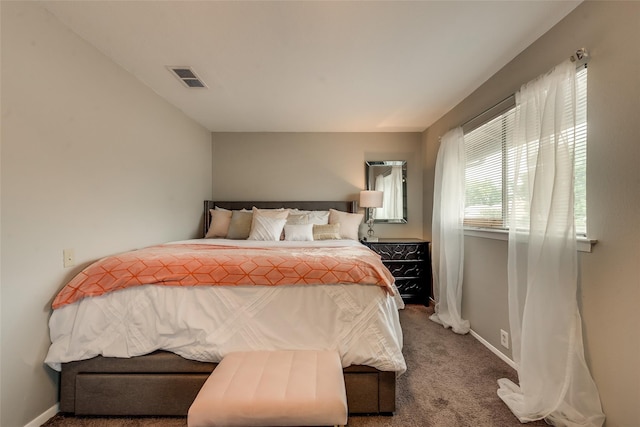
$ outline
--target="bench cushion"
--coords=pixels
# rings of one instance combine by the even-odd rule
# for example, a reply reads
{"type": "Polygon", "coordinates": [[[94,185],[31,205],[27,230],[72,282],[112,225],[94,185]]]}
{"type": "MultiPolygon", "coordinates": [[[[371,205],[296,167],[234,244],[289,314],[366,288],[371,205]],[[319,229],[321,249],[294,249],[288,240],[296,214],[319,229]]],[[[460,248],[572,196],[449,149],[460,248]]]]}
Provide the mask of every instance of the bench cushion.
{"type": "Polygon", "coordinates": [[[231,353],[225,356],[201,389],[188,412],[188,427],[239,426],[294,426],[345,425],[347,420],[347,403],[341,362],[338,353],[333,351],[256,351],[231,353]]]}

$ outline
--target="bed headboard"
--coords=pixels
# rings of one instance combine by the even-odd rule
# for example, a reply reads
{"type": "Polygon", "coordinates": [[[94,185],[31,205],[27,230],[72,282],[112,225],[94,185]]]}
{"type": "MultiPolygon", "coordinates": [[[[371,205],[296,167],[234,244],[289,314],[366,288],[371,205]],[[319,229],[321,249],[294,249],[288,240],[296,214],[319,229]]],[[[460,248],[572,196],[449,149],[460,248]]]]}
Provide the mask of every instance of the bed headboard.
{"type": "Polygon", "coordinates": [[[357,201],[262,201],[218,201],[204,200],[204,232],[203,236],[206,236],[211,220],[210,209],[214,209],[215,206],[225,209],[234,210],[246,209],[250,210],[254,207],[263,209],[296,208],[302,210],[326,210],[333,209],[351,213],[357,213],[357,201]]]}

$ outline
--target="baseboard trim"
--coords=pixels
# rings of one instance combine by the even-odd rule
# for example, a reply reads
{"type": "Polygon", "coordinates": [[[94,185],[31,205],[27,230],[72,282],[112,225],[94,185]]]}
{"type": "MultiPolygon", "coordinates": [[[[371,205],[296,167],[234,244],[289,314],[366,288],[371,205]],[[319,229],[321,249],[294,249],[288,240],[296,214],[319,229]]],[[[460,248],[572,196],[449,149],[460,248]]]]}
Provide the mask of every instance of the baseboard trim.
{"type": "Polygon", "coordinates": [[[23,427],[39,427],[43,425],[47,421],[54,416],[59,412],[59,403],[57,403],[51,407],[23,427]]]}
{"type": "Polygon", "coordinates": [[[470,334],[482,344],[501,359],[515,370],[517,370],[517,367],[516,363],[483,338],[473,330],[470,330],[470,334]]]}

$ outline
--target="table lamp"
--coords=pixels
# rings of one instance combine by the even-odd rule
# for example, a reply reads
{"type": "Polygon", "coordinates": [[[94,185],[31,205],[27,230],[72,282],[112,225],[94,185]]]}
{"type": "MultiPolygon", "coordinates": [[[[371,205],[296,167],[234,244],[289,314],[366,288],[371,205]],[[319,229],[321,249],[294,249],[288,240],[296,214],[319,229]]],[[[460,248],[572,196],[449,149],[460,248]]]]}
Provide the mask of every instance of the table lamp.
{"type": "Polygon", "coordinates": [[[365,190],[360,192],[360,206],[368,210],[368,218],[367,222],[368,226],[366,241],[372,242],[374,241],[378,241],[378,238],[374,236],[373,224],[374,220],[374,208],[379,208],[383,206],[383,192],[381,191],[365,190]]]}

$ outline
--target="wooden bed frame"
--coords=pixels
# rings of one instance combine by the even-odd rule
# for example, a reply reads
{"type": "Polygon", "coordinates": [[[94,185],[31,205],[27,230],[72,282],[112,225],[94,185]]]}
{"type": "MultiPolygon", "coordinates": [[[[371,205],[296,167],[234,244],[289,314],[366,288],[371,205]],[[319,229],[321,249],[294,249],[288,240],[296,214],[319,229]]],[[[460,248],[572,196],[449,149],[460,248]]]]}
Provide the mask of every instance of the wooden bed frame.
{"type": "MultiPolygon", "coordinates": [[[[130,358],[114,358],[98,356],[91,359],[62,364],[60,384],[60,411],[80,415],[108,415],[131,416],[143,415],[158,416],[185,416],[196,395],[217,364],[188,360],[170,352],[157,351],[152,354],[130,358]]],[[[391,415],[395,410],[396,374],[367,366],[354,365],[343,369],[350,413],[383,414],[391,415]]],[[[331,208],[349,212],[357,212],[357,202],[222,202],[204,201],[204,237],[210,222],[210,210],[216,206],[227,209],[276,208],[286,207],[304,210],[327,210],[331,208]]]]}

